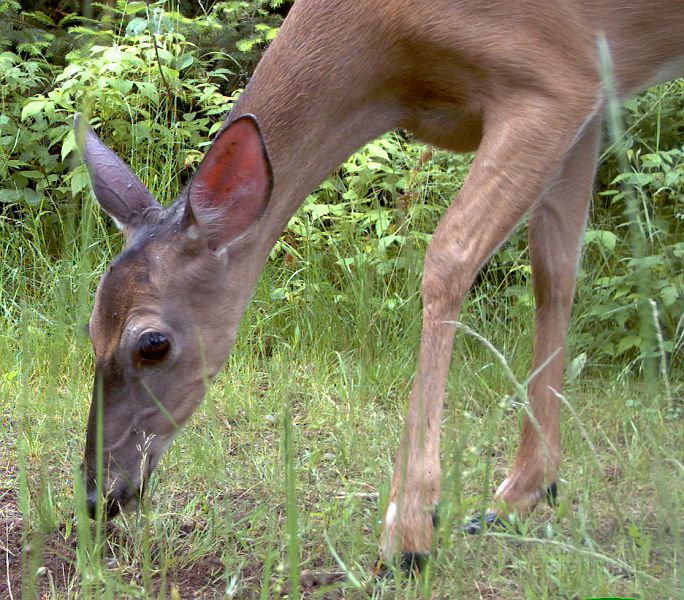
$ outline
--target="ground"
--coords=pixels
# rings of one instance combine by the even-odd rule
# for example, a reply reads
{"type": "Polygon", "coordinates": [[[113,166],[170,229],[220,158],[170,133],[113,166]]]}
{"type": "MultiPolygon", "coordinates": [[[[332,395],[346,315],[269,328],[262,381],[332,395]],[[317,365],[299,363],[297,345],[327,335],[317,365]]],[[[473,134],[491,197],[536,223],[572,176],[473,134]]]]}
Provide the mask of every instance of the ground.
{"type": "MultiPolygon", "coordinates": [[[[515,445],[518,414],[508,400],[487,407],[466,393],[459,413],[452,393],[445,422],[443,522],[431,572],[418,581],[376,581],[372,575],[380,517],[386,497],[393,444],[399,433],[399,406],[370,393],[368,405],[360,405],[333,398],[333,388],[314,385],[320,374],[311,364],[289,365],[287,372],[294,433],[299,570],[301,594],[313,598],[402,597],[463,598],[574,598],[605,596],[676,598],[682,564],[682,491],[681,421],[676,411],[667,411],[670,421],[645,409],[649,397],[635,386],[587,384],[570,389],[579,422],[566,410],[564,426],[565,459],[558,508],[542,506],[516,531],[501,531],[475,537],[460,534],[460,522],[480,510],[495,482],[501,480],[515,445]],[[300,385],[313,389],[309,395],[299,393],[300,385]]],[[[42,419],[30,420],[22,426],[36,435],[32,443],[19,449],[19,419],[5,411],[5,434],[0,465],[1,598],[20,598],[22,566],[40,598],[105,597],[122,598],[292,598],[288,568],[287,503],[284,492],[281,424],[273,394],[282,399],[283,377],[261,373],[242,382],[256,393],[243,395],[230,370],[219,381],[212,396],[160,466],[144,511],[118,519],[104,527],[99,545],[95,527],[76,510],[70,471],[78,461],[82,434],[76,434],[72,453],[63,437],[55,447],[40,432],[42,419]]]]}

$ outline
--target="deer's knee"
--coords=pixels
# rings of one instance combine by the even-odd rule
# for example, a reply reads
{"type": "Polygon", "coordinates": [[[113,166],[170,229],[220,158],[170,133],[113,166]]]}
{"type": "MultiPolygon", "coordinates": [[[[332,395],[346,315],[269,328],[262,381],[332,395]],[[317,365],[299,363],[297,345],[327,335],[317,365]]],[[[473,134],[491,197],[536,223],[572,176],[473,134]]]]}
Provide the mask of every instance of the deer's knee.
{"type": "Polygon", "coordinates": [[[432,307],[450,311],[456,309],[473,282],[477,269],[465,250],[458,243],[450,242],[435,237],[426,252],[422,286],[422,295],[424,306],[429,311],[432,307]]]}

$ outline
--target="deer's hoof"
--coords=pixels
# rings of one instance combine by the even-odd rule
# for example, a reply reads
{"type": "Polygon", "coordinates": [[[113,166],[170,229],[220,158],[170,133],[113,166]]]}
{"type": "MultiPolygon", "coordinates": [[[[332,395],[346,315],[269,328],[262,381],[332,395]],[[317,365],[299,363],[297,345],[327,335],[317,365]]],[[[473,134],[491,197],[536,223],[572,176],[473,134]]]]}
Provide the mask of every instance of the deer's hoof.
{"type": "Polygon", "coordinates": [[[389,564],[382,559],[378,559],[374,568],[374,573],[377,579],[387,581],[393,579],[394,574],[397,570],[408,578],[414,578],[420,575],[425,569],[429,560],[429,553],[407,552],[402,552],[396,564],[399,569],[393,569],[391,564],[389,564]]]}
{"type": "Polygon", "coordinates": [[[487,512],[483,517],[479,515],[471,518],[462,528],[464,533],[472,535],[477,535],[485,532],[491,529],[501,529],[511,531],[518,532],[518,528],[516,524],[505,518],[492,512],[487,512]]]}
{"type": "Polygon", "coordinates": [[[556,507],[558,504],[558,490],[557,483],[553,481],[547,488],[545,493],[546,501],[550,507],[556,507]]]}
{"type": "Polygon", "coordinates": [[[488,512],[483,515],[479,515],[471,518],[463,527],[464,532],[471,535],[476,535],[482,533],[488,529],[495,528],[501,525],[503,520],[501,517],[494,513],[488,512]]]}
{"type": "Polygon", "coordinates": [[[425,570],[426,567],[429,560],[429,554],[425,553],[406,552],[401,554],[400,566],[403,572],[409,577],[413,577],[418,575],[425,570]]]}

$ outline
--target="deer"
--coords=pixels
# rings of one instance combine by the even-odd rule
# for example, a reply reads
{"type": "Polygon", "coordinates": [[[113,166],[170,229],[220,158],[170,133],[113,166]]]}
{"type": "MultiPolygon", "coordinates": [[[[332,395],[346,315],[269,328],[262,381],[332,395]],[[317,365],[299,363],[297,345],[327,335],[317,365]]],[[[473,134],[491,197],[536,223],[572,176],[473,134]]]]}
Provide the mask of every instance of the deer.
{"type": "Polygon", "coordinates": [[[233,346],[240,320],[271,249],[306,196],[354,151],[385,132],[399,128],[432,145],[456,152],[476,151],[466,182],[439,221],[425,253],[421,290],[423,313],[418,357],[379,542],[380,561],[412,564],[429,557],[433,545],[434,513],[440,497],[440,424],[458,311],[480,268],[526,216],[535,314],[528,415],[524,419],[517,452],[507,475],[494,494],[495,506],[471,527],[477,531],[512,513],[525,518],[546,494],[555,493],[560,465],[560,406],[566,341],[580,253],[601,140],[601,126],[608,99],[598,40],[604,39],[611,59],[615,94],[620,101],[652,85],[684,75],[684,8],[680,0],[504,0],[489,2],[468,0],[297,0],[190,180],[173,204],[164,209],[130,168],[100,140],[82,115],[75,116],[76,137],[98,203],[124,233],[125,247],[101,276],[88,326],[95,358],[93,397],[88,419],[83,470],[90,513],[101,503],[107,518],[137,507],[145,482],[176,435],[197,408],[233,346]]]}

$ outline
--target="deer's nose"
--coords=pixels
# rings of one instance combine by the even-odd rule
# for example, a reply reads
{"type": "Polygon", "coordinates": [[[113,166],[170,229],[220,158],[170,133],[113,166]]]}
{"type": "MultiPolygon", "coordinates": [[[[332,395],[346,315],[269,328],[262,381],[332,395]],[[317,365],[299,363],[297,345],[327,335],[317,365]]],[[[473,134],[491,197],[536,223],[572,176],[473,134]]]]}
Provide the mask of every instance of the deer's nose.
{"type": "Polygon", "coordinates": [[[97,502],[97,491],[90,491],[87,496],[87,500],[86,504],[88,512],[90,518],[94,520],[96,518],[97,502]]]}

